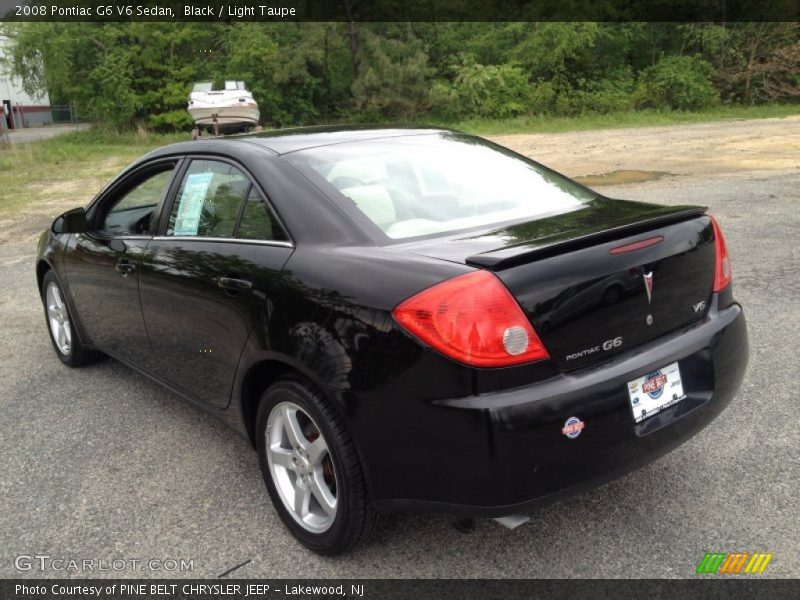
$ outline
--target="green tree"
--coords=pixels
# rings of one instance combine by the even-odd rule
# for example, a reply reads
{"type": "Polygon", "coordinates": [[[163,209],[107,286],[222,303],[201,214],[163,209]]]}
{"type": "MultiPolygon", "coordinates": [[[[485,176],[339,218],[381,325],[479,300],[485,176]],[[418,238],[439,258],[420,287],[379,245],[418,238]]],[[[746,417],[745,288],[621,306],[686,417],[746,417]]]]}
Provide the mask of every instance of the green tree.
{"type": "Polygon", "coordinates": [[[636,100],[639,106],[647,107],[689,110],[701,108],[715,104],[719,99],[718,93],[711,80],[713,69],[709,63],[699,57],[683,56],[669,56],[663,58],[655,65],[640,72],[636,93],[636,100]]]}
{"type": "Polygon", "coordinates": [[[715,79],[722,96],[727,100],[738,100],[749,104],[800,99],[800,23],[751,23],[739,24],[726,30],[726,41],[715,58],[715,79]]]}
{"type": "Polygon", "coordinates": [[[471,56],[463,56],[461,64],[455,68],[455,78],[453,84],[461,114],[473,115],[490,118],[504,118],[517,116],[531,111],[532,87],[529,83],[527,74],[519,67],[510,64],[494,65],[483,65],[476,63],[471,56]]]}
{"type": "Polygon", "coordinates": [[[410,37],[405,40],[387,38],[365,29],[361,29],[362,40],[359,78],[355,80],[352,87],[355,109],[369,119],[382,119],[386,118],[413,119],[426,112],[429,107],[431,69],[428,65],[428,58],[421,43],[416,38],[410,37]]]}
{"type": "Polygon", "coordinates": [[[138,121],[153,126],[170,128],[190,122],[186,107],[187,96],[193,81],[212,78],[220,73],[219,24],[120,23],[36,23],[11,26],[7,30],[15,41],[12,54],[15,72],[22,77],[26,90],[30,93],[48,91],[53,102],[73,102],[82,117],[116,126],[130,125],[138,121]]]}
{"type": "Polygon", "coordinates": [[[600,113],[641,108],[696,109],[721,101],[746,103],[797,102],[800,98],[800,23],[673,24],[669,23],[355,23],[10,23],[1,27],[13,40],[12,67],[32,95],[47,91],[53,103],[74,102],[83,117],[117,127],[141,126],[159,130],[188,129],[191,120],[185,104],[193,82],[243,79],[254,93],[265,125],[284,126],[343,120],[423,120],[430,115],[445,119],[514,117],[518,115],[600,113]]]}

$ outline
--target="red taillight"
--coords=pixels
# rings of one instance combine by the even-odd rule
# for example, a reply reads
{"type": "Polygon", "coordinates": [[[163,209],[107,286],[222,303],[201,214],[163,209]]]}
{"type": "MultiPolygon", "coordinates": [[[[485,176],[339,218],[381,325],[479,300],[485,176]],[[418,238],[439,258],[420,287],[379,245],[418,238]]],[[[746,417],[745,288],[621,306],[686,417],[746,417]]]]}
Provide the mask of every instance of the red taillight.
{"type": "Polygon", "coordinates": [[[716,263],[713,292],[720,292],[726,288],[732,281],[732,273],[729,255],[724,237],[720,228],[717,222],[713,217],[709,215],[713,228],[715,239],[716,263]]]}
{"type": "Polygon", "coordinates": [[[501,367],[544,359],[549,355],[517,302],[497,277],[487,271],[477,271],[456,277],[433,286],[404,301],[394,309],[393,316],[398,323],[426,344],[453,359],[469,365],[481,367],[501,367]]]}

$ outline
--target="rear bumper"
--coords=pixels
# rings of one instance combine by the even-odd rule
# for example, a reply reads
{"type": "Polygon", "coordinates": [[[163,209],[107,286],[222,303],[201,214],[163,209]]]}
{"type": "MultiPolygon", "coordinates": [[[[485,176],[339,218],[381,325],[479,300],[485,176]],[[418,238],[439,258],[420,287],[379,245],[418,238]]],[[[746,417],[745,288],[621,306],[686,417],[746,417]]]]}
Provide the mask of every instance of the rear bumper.
{"type": "MultiPolygon", "coordinates": [[[[616,357],[596,367],[558,375],[536,384],[506,391],[451,399],[433,399],[415,402],[411,417],[399,416],[383,437],[367,436],[370,441],[361,452],[378,511],[432,511],[479,517],[494,517],[528,511],[589,487],[595,486],[651,462],[686,441],[710,423],[732,400],[744,375],[748,354],[746,327],[742,309],[737,303],[720,310],[715,295],[707,317],[689,328],[616,357]],[[627,382],[675,361],[679,363],[686,399],[637,425],[634,421],[627,392],[627,382]],[[586,425],[578,438],[570,439],[561,433],[567,418],[578,416],[586,425]]],[[[383,414],[384,423],[393,415],[383,414]]]]}

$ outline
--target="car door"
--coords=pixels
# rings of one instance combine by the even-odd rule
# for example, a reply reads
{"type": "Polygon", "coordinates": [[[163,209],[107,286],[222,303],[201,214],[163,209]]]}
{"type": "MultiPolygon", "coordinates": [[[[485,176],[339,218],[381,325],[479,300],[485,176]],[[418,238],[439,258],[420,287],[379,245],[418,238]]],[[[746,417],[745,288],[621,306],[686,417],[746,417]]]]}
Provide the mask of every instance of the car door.
{"type": "Polygon", "coordinates": [[[65,267],[67,279],[78,317],[93,345],[109,354],[146,370],[152,370],[152,353],[141,312],[139,297],[139,269],[144,251],[151,240],[160,207],[163,203],[178,161],[171,159],[157,161],[143,166],[114,184],[93,204],[88,213],[88,229],[86,233],[74,235],[70,241],[70,251],[65,253],[65,267]]]}
{"type": "Polygon", "coordinates": [[[240,356],[259,312],[266,309],[281,271],[294,248],[268,204],[267,198],[242,166],[223,158],[195,157],[187,161],[168,210],[164,211],[159,231],[147,249],[140,276],[142,311],[157,362],[157,374],[180,391],[198,401],[220,408],[227,406],[240,356]]]}

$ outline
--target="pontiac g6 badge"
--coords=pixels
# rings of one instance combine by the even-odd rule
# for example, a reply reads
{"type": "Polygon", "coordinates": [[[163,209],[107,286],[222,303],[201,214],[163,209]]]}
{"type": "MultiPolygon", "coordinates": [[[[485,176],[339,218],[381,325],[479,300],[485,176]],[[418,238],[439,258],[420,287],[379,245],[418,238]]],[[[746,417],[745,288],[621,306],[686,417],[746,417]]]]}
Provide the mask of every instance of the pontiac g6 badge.
{"type": "Polygon", "coordinates": [[[652,270],[651,272],[645,273],[643,275],[648,302],[649,305],[652,301],[653,279],[653,275],[652,270]]]}
{"type": "Polygon", "coordinates": [[[585,423],[577,417],[573,416],[567,419],[561,431],[567,438],[572,439],[577,438],[585,427],[585,423]]]}
{"type": "MultiPolygon", "coordinates": [[[[653,272],[652,271],[643,274],[643,277],[649,305],[652,301],[653,279],[653,272]]],[[[652,314],[647,314],[646,319],[646,324],[650,327],[653,323],[653,318],[652,314]]]]}

